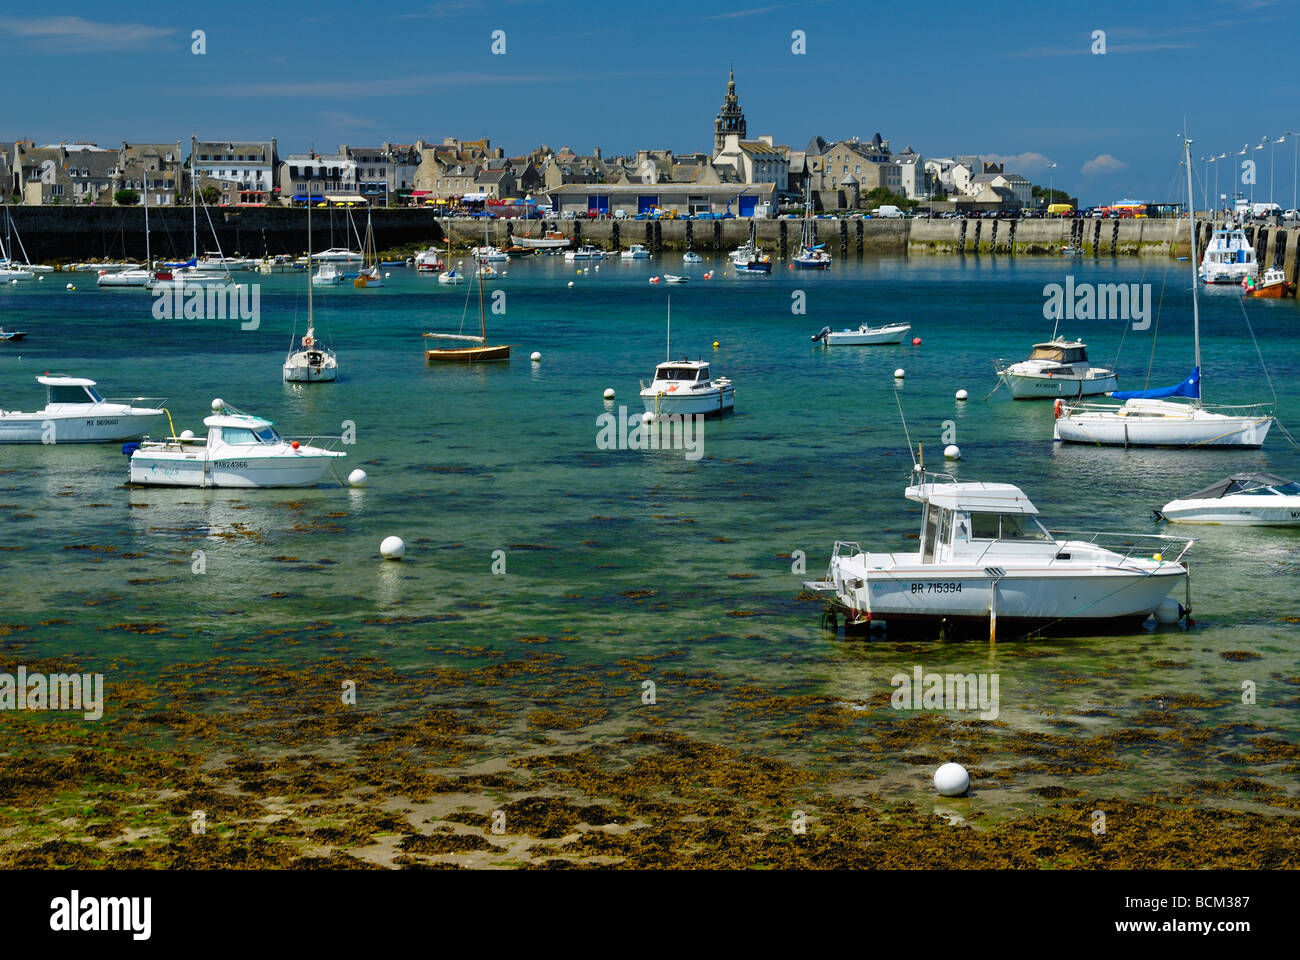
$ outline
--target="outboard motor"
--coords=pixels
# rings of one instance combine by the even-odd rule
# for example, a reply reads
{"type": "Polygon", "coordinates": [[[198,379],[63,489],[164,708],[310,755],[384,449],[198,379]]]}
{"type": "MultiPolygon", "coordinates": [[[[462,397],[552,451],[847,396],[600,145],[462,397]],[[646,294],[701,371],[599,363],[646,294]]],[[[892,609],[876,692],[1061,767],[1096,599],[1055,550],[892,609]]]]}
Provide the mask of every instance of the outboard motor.
{"type": "Polygon", "coordinates": [[[820,340],[824,340],[832,330],[829,326],[825,326],[818,333],[811,336],[811,340],[815,342],[820,340]]]}

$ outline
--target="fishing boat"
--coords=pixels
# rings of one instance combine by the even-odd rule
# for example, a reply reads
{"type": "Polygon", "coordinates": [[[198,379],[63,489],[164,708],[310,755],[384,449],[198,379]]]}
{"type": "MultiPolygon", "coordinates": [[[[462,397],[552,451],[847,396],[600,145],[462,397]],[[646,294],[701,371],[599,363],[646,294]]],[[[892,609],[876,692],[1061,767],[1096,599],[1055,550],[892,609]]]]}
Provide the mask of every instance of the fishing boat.
{"type": "Polygon", "coordinates": [[[25,331],[8,331],[0,326],[0,342],[14,342],[23,340],[27,335],[25,331]]]}
{"type": "MultiPolygon", "coordinates": [[[[307,304],[308,308],[307,329],[296,349],[291,339],[290,349],[282,367],[283,379],[287,382],[331,382],[337,379],[338,362],[334,351],[316,339],[314,327],[314,309],[313,288],[317,283],[317,278],[311,275],[311,208],[309,204],[308,209],[308,230],[307,273],[310,277],[307,287],[307,304]]],[[[334,264],[323,264],[322,269],[338,270],[334,264]]]]}
{"type": "Polygon", "coordinates": [[[875,327],[864,324],[855,329],[847,328],[841,331],[832,331],[829,325],[810,337],[814,342],[821,341],[825,346],[838,345],[884,345],[901,343],[911,329],[911,325],[906,323],[893,323],[875,327]]]}
{"type": "Polygon", "coordinates": [[[648,259],[650,256],[650,250],[642,244],[632,244],[628,250],[622,251],[620,255],[622,260],[633,260],[648,259]]]}
{"type": "MultiPolygon", "coordinates": [[[[483,270],[492,270],[489,264],[481,264],[476,272],[480,318],[480,334],[476,336],[464,333],[464,313],[462,317],[461,331],[455,334],[445,333],[423,333],[424,338],[432,340],[435,345],[424,348],[426,363],[468,363],[508,361],[510,356],[510,346],[506,344],[491,345],[487,343],[486,330],[486,316],[483,286],[483,270]],[[460,347],[440,345],[444,342],[467,343],[471,346],[460,347]]],[[[466,313],[468,308],[469,291],[466,293],[466,313]]],[[[439,282],[452,282],[443,280],[444,274],[439,276],[439,282]]]]}
{"type": "MultiPolygon", "coordinates": [[[[1054,439],[1063,442],[1122,446],[1219,447],[1260,448],[1275,419],[1264,405],[1210,408],[1203,404],[1201,390],[1202,373],[1199,322],[1198,285],[1196,281],[1196,239],[1194,216],[1188,219],[1191,244],[1194,368],[1188,377],[1175,386],[1134,391],[1112,391],[1108,396],[1125,402],[1120,406],[1098,403],[1055,401],[1054,439]]],[[[1190,140],[1184,138],[1184,159],[1187,169],[1188,208],[1193,210],[1190,140]]]]}
{"type": "Polygon", "coordinates": [[[590,244],[583,244],[576,249],[565,251],[564,256],[567,261],[600,260],[604,259],[605,254],[603,250],[590,244]]]}
{"type": "Polygon", "coordinates": [[[571,240],[562,233],[552,231],[546,233],[542,238],[517,237],[516,241],[523,246],[536,249],[560,249],[570,245],[571,240]]]}
{"type": "Polygon", "coordinates": [[[1116,374],[1109,368],[1094,366],[1088,360],[1086,344],[1078,340],[1068,340],[1054,335],[1051,341],[1035,344],[1027,360],[1017,362],[1001,359],[994,361],[995,370],[1001,382],[1007,386],[1015,399],[1068,398],[1109,393],[1118,387],[1116,374]]]}
{"type": "Polygon", "coordinates": [[[723,377],[711,378],[709,363],[699,359],[692,361],[684,357],[678,361],[671,360],[671,301],[669,300],[667,316],[666,361],[656,366],[651,382],[648,386],[642,380],[640,394],[647,412],[659,416],[684,415],[720,416],[734,410],[735,387],[730,379],[723,377]]]}
{"type": "Polygon", "coordinates": [[[341,284],[344,277],[344,271],[335,262],[319,263],[316,273],[311,275],[311,284],[321,286],[332,286],[341,284]]]}
{"type": "Polygon", "coordinates": [[[1242,281],[1244,296],[1255,298],[1294,298],[1296,294],[1296,284],[1286,278],[1284,270],[1280,267],[1275,266],[1265,270],[1262,278],[1258,282],[1253,278],[1247,278],[1242,281]]]}
{"type": "Polygon", "coordinates": [[[729,255],[734,267],[739,274],[770,274],[772,270],[771,259],[757,246],[755,226],[751,221],[749,240],[733,251],[729,255]]]}
{"type": "Polygon", "coordinates": [[[845,616],[846,630],[883,626],[889,635],[919,633],[952,637],[976,633],[996,640],[998,628],[1020,634],[1037,631],[1079,635],[1104,630],[1132,631],[1153,614],[1173,622],[1191,611],[1169,595],[1177,588],[1187,589],[1188,569],[1180,562],[1194,541],[1155,535],[1085,533],[1056,537],[1037,518],[1038,510],[1020,488],[1009,483],[959,482],[947,475],[928,473],[917,465],[903,496],[922,507],[919,542],[914,552],[865,551],[856,542],[836,541],[825,580],[805,583],[807,589],[833,594],[835,608],[845,616]]]}
{"type": "Polygon", "coordinates": [[[29,413],[0,409],[0,443],[87,443],[119,441],[146,434],[166,412],[161,406],[162,398],[105,399],[95,390],[96,382],[89,379],[47,374],[35,379],[47,390],[47,404],[42,410],[29,413]]]}
{"type": "Polygon", "coordinates": [[[1199,272],[1200,279],[1207,284],[1228,283],[1240,283],[1259,274],[1255,251],[1241,228],[1229,224],[1223,228],[1215,229],[1206,248],[1199,272]]]}
{"type": "Polygon", "coordinates": [[[1198,523],[1203,524],[1300,527],[1300,483],[1267,473],[1250,473],[1230,476],[1196,492],[1170,502],[1156,512],[1157,518],[1177,523],[1198,523]]]}
{"type": "Polygon", "coordinates": [[[823,245],[815,242],[815,224],[813,218],[813,206],[811,198],[811,178],[806,186],[806,191],[800,250],[792,259],[792,264],[795,269],[805,269],[826,270],[831,266],[832,258],[823,245]]]}
{"type": "Polygon", "coordinates": [[[688,282],[690,278],[683,276],[675,275],[664,273],[663,278],[664,282],[672,284],[684,284],[688,282]]]}
{"type": "Polygon", "coordinates": [[[700,263],[704,262],[704,258],[698,253],[692,251],[688,251],[683,254],[683,263],[700,263]]]}
{"type": "Polygon", "coordinates": [[[217,398],[212,401],[212,415],[205,418],[207,438],[197,438],[189,431],[157,441],[147,439],[123,445],[123,453],[129,457],[129,483],[160,486],[261,488],[315,485],[335,461],[348,455],[318,444],[336,441],[335,437],[284,438],[275,430],[272,421],[242,413],[217,398]]]}
{"type": "Polygon", "coordinates": [[[429,248],[416,254],[414,261],[417,272],[422,273],[439,272],[446,268],[438,250],[434,248],[429,248]]]}
{"type": "Polygon", "coordinates": [[[374,239],[370,208],[367,206],[367,222],[365,234],[362,245],[364,260],[364,265],[353,282],[354,286],[358,288],[382,287],[384,282],[374,239]]]}

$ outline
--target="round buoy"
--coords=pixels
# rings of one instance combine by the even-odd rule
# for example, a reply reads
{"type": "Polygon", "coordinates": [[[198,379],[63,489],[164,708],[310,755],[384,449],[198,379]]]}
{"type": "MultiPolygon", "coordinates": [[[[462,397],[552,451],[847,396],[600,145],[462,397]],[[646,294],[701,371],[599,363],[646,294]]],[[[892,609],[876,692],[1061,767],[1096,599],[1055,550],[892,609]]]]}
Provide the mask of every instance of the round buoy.
{"type": "Polygon", "coordinates": [[[897,368],[893,375],[895,379],[904,379],[906,374],[904,368],[897,368]]]}
{"type": "Polygon", "coordinates": [[[949,797],[963,796],[968,792],[970,784],[969,775],[965,768],[957,763],[950,762],[944,764],[935,772],[933,780],[936,789],[942,796],[949,797]]]}
{"type": "Polygon", "coordinates": [[[391,278],[391,272],[385,272],[384,276],[386,279],[391,278]]]}
{"type": "Polygon", "coordinates": [[[715,349],[719,348],[719,341],[715,340],[712,344],[713,348],[715,349]]]}
{"type": "Polygon", "coordinates": [[[530,360],[535,363],[540,362],[541,358],[541,353],[537,351],[533,351],[530,356],[530,360]]]}
{"type": "Polygon", "coordinates": [[[959,448],[956,444],[951,444],[946,446],[944,452],[945,459],[952,460],[959,460],[961,457],[961,453],[959,448]]]}
{"type": "Polygon", "coordinates": [[[573,281],[569,281],[567,285],[570,289],[574,287],[574,283],[573,281]]]}
{"type": "Polygon", "coordinates": [[[363,469],[357,468],[352,471],[348,476],[348,483],[354,487],[360,487],[365,486],[367,479],[367,474],[363,469]]]}
{"type": "Polygon", "coordinates": [[[964,401],[968,399],[968,392],[964,389],[960,389],[955,393],[955,398],[960,401],[964,401]]]}
{"type": "Polygon", "coordinates": [[[648,283],[657,283],[661,280],[658,276],[654,276],[649,279],[648,283]]]}
{"type": "Polygon", "coordinates": [[[1184,611],[1180,603],[1172,597],[1165,597],[1153,613],[1157,622],[1163,624],[1175,624],[1182,618],[1184,611]]]}
{"type": "Polygon", "coordinates": [[[915,337],[912,341],[913,346],[918,346],[922,344],[921,338],[915,337]]]}
{"type": "Polygon", "coordinates": [[[616,396],[614,388],[605,388],[603,395],[604,399],[609,400],[613,400],[616,396]]]}
{"type": "Polygon", "coordinates": [[[67,283],[65,288],[69,291],[73,291],[77,288],[71,283],[67,283]]]}
{"type": "Polygon", "coordinates": [[[394,536],[389,536],[382,541],[380,547],[380,552],[384,559],[389,560],[400,560],[404,554],[405,550],[405,543],[400,537],[394,536]]]}

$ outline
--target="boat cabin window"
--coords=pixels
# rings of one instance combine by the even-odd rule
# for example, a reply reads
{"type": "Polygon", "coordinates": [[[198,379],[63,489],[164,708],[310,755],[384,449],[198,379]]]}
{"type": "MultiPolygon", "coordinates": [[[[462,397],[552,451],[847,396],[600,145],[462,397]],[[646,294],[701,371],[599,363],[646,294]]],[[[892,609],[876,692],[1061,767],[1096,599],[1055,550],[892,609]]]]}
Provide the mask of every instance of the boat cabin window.
{"type": "Polygon", "coordinates": [[[256,430],[234,427],[223,427],[222,432],[222,438],[225,443],[235,445],[263,443],[275,443],[278,437],[272,428],[266,427],[256,430]]]}
{"type": "Polygon", "coordinates": [[[930,562],[934,561],[935,546],[939,528],[940,514],[949,512],[929,505],[926,514],[925,524],[922,536],[922,562],[930,562]]]}
{"type": "Polygon", "coordinates": [[[659,367],[656,372],[656,379],[676,381],[691,381],[707,379],[708,367],[698,368],[659,367]]]}
{"type": "Polygon", "coordinates": [[[267,443],[272,443],[276,442],[280,439],[277,433],[271,427],[267,427],[252,432],[260,442],[267,443]]]}
{"type": "Polygon", "coordinates": [[[65,385],[51,385],[49,389],[49,403],[84,403],[91,402],[98,403],[103,402],[102,398],[93,388],[81,386],[65,385]]]}
{"type": "Polygon", "coordinates": [[[976,539],[988,539],[1051,541],[1052,539],[1044,527],[1032,516],[1016,514],[971,513],[972,537],[976,539]]]}

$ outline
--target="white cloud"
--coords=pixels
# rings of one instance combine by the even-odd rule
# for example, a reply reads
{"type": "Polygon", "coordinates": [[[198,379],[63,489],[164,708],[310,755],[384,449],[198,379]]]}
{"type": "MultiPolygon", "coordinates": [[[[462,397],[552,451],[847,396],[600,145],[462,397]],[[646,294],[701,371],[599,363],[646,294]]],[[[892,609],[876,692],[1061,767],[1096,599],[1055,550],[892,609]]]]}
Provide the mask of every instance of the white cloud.
{"type": "Polygon", "coordinates": [[[1127,168],[1128,164],[1116,158],[1110,154],[1102,154],[1084,163],[1080,171],[1086,176],[1101,173],[1111,173],[1127,168]]]}
{"type": "Polygon", "coordinates": [[[58,52],[135,49],[144,47],[176,33],[176,29],[137,23],[94,22],[73,16],[64,16],[40,18],[7,17],[0,17],[0,36],[12,36],[31,41],[41,49],[58,52]]]}
{"type": "Polygon", "coordinates": [[[1005,155],[993,153],[984,153],[980,154],[981,159],[1003,164],[1007,173],[1019,173],[1023,175],[1047,170],[1050,159],[1040,153],[1029,151],[1014,155],[1005,155]]]}

